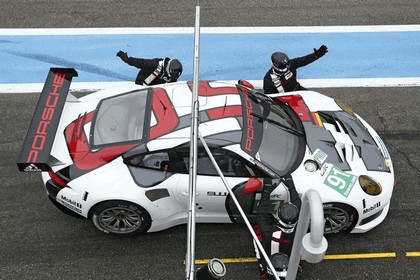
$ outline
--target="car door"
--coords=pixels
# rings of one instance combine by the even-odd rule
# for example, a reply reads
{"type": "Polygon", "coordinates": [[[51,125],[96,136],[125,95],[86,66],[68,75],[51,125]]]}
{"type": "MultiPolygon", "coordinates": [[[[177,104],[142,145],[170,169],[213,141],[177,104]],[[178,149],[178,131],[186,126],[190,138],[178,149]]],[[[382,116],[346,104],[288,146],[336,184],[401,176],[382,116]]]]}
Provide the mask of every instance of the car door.
{"type": "MultiPolygon", "coordinates": [[[[207,154],[205,150],[202,148],[198,150],[197,159],[197,176],[196,199],[196,216],[198,221],[203,222],[230,222],[231,218],[227,210],[227,202],[229,197],[229,193],[207,154]]],[[[237,186],[247,181],[249,177],[257,176],[252,170],[242,159],[231,152],[223,149],[212,149],[212,154],[216,161],[230,187],[234,189],[237,186]]],[[[178,182],[176,196],[179,202],[189,206],[189,174],[182,174],[178,182]]],[[[181,149],[176,151],[181,159],[189,168],[189,150],[181,149]]]]}
{"type": "Polygon", "coordinates": [[[173,190],[178,186],[179,174],[184,174],[187,172],[184,164],[179,164],[171,150],[161,150],[163,151],[148,152],[133,154],[123,160],[129,169],[134,182],[143,190],[148,202],[160,210],[164,210],[165,212],[163,216],[170,216],[169,215],[181,212],[185,212],[186,208],[178,203],[177,198],[174,198],[173,193],[177,192],[173,190]]]}

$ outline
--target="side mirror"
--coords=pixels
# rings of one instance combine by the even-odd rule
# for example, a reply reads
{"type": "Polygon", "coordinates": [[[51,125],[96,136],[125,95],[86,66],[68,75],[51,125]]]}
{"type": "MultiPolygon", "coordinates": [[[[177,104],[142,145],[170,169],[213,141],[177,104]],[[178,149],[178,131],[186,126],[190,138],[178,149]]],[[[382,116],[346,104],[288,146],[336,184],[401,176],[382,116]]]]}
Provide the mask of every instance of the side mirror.
{"type": "Polygon", "coordinates": [[[246,87],[251,89],[255,89],[253,85],[249,82],[245,80],[238,80],[238,84],[241,85],[245,86],[246,87]]]}
{"type": "Polygon", "coordinates": [[[247,182],[245,188],[244,187],[244,192],[245,194],[249,194],[254,192],[259,189],[262,186],[262,182],[259,180],[255,178],[250,178],[247,182]]]}

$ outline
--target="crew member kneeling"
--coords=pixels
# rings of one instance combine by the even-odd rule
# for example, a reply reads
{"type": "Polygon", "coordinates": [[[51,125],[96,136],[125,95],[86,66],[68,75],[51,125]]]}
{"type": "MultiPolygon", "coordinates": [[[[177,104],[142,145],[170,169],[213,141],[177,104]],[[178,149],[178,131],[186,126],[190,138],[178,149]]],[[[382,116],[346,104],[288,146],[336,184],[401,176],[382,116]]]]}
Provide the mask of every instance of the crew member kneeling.
{"type": "MultiPolygon", "coordinates": [[[[279,270],[287,270],[288,261],[292,250],[295,233],[295,229],[299,215],[299,210],[301,206],[301,202],[294,185],[292,177],[289,175],[282,179],[289,190],[291,199],[290,202],[283,203],[274,214],[270,214],[268,209],[270,196],[271,192],[278,186],[272,184],[272,179],[265,179],[262,195],[257,211],[257,224],[254,228],[259,239],[267,255],[271,256],[272,260],[277,260],[282,259],[283,263],[285,255],[287,259],[287,264],[283,267],[279,267],[279,270]]],[[[264,258],[262,257],[258,248],[254,242],[256,254],[258,262],[261,278],[267,278],[273,275],[273,273],[269,268],[264,258]]],[[[276,269],[279,266],[275,265],[276,269]]]]}

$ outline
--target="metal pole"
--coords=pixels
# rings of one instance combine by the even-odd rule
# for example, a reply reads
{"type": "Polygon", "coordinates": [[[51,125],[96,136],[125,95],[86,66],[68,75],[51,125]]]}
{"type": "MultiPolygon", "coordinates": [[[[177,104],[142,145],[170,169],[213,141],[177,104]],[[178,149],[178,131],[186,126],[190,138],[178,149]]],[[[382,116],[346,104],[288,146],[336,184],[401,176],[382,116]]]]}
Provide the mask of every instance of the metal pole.
{"type": "Polygon", "coordinates": [[[297,225],[294,243],[289,261],[288,272],[287,270],[286,280],[292,280],[296,278],[300,258],[302,252],[306,261],[314,263],[320,262],[325,255],[328,245],[328,244],[324,236],[324,213],[321,199],[318,192],[316,190],[310,189],[302,196],[302,206],[299,217],[299,221],[297,225]],[[311,221],[311,232],[306,234],[309,224],[311,221]]]}
{"type": "Polygon", "coordinates": [[[200,7],[197,2],[196,11],[194,37],[194,50],[193,73],[193,83],[191,111],[191,141],[190,152],[189,175],[189,199],[190,197],[189,205],[188,220],[187,231],[188,229],[187,238],[186,271],[186,279],[195,280],[195,270],[194,266],[195,262],[195,237],[196,223],[195,219],[196,213],[196,191],[197,171],[197,167],[196,163],[197,159],[198,125],[198,116],[199,108],[198,93],[199,71],[199,53],[200,23],[200,7]]]}
{"type": "Polygon", "coordinates": [[[212,154],[200,132],[198,132],[198,136],[214,166],[223,182],[230,195],[242,217],[244,220],[248,229],[266,261],[270,268],[273,273],[276,280],[280,280],[279,276],[275,273],[276,271],[264,249],[262,245],[254,231],[248,219],[242,209],[231,188],[229,184],[225,178],[222,172],[214,158],[212,154]]]}

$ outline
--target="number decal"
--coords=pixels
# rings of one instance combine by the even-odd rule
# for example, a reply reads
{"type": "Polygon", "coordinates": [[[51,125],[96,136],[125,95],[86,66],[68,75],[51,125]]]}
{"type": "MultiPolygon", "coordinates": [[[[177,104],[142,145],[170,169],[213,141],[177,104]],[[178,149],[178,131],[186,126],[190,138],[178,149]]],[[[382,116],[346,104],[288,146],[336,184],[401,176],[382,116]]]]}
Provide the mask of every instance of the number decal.
{"type": "Polygon", "coordinates": [[[327,176],[324,181],[324,184],[329,187],[335,190],[345,197],[348,197],[356,181],[357,177],[351,174],[345,172],[338,168],[339,167],[332,166],[327,176]]]}

